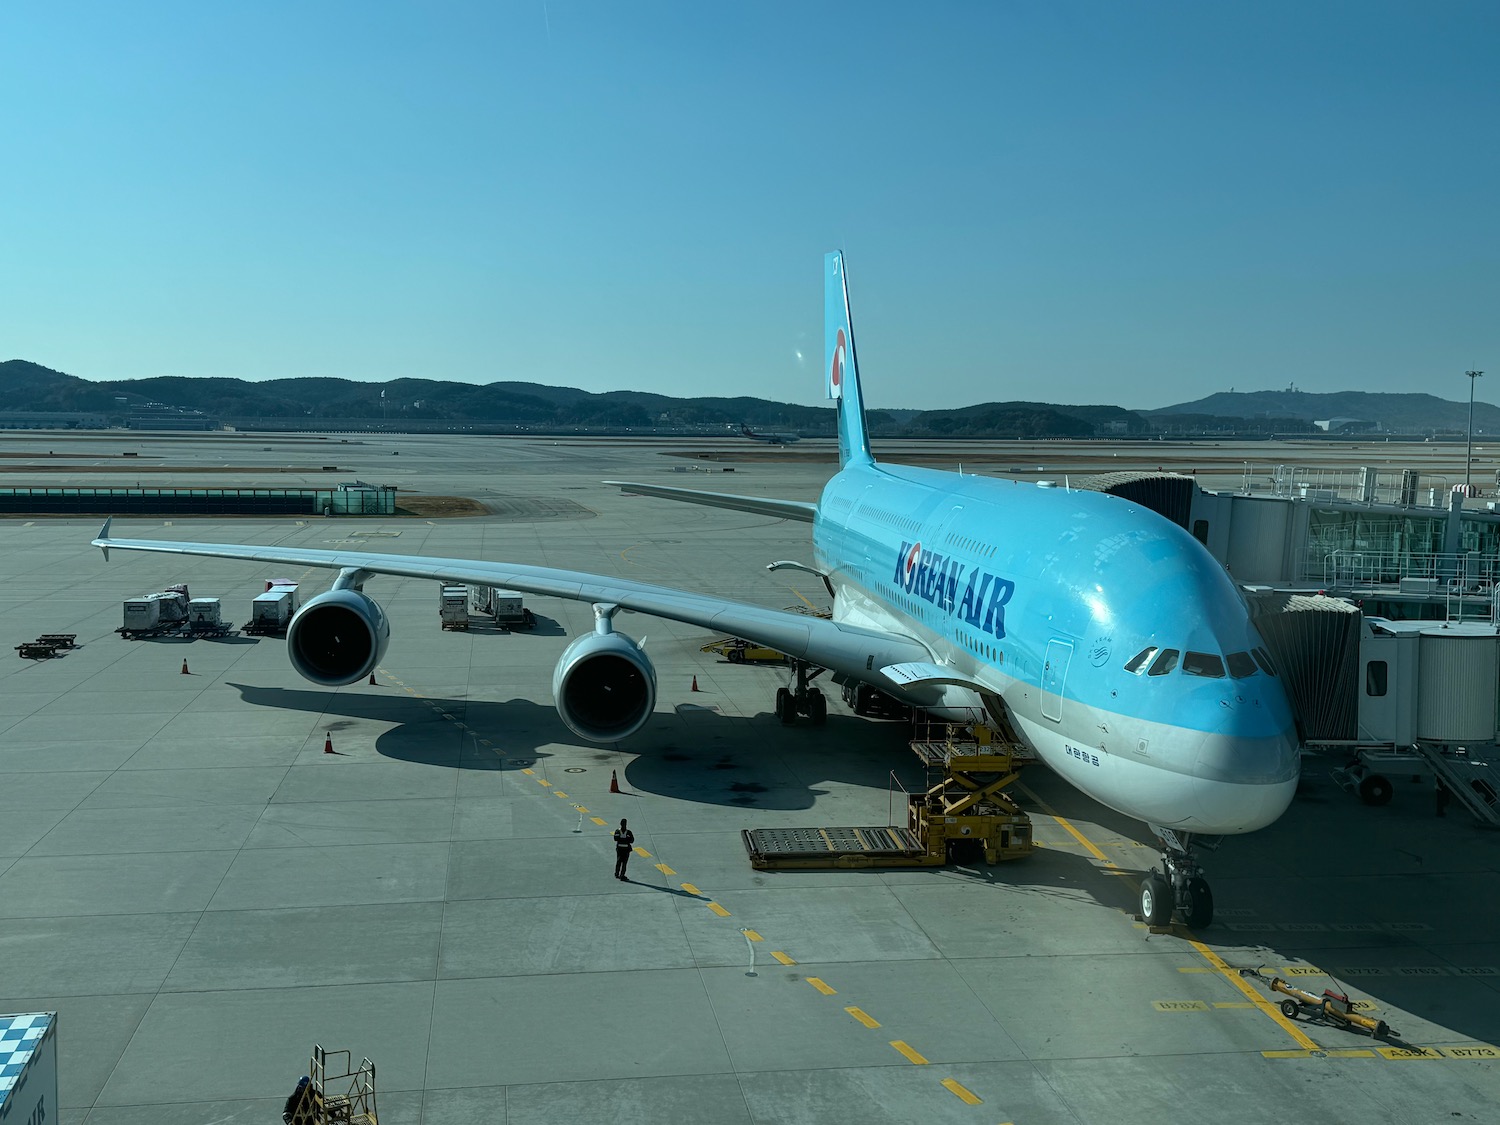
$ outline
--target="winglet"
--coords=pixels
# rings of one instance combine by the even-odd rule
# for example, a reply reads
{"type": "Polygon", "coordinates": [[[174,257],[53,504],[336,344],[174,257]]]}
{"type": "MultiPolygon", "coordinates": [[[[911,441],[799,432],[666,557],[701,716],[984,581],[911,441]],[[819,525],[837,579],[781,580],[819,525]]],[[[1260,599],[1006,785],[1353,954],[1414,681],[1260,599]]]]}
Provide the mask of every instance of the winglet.
{"type": "Polygon", "coordinates": [[[103,553],[105,560],[108,561],[109,555],[109,535],[112,521],[112,517],[107,517],[92,545],[100,546],[103,553]]]}
{"type": "Polygon", "coordinates": [[[836,400],[841,467],[852,461],[869,464],[873,462],[868,440],[862,395],[855,356],[854,339],[842,253],[834,250],[825,255],[825,371],[828,398],[836,400]]]}

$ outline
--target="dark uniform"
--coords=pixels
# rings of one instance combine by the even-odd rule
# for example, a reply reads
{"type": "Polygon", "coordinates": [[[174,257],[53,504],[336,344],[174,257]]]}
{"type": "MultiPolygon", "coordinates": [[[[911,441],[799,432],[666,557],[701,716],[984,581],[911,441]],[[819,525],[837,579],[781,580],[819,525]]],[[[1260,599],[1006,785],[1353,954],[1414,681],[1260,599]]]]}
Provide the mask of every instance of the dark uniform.
{"type": "Polygon", "coordinates": [[[627,880],[626,871],[634,843],[634,834],[628,829],[626,820],[622,819],[619,827],[613,834],[616,849],[615,872],[615,877],[620,880],[627,880]]]}

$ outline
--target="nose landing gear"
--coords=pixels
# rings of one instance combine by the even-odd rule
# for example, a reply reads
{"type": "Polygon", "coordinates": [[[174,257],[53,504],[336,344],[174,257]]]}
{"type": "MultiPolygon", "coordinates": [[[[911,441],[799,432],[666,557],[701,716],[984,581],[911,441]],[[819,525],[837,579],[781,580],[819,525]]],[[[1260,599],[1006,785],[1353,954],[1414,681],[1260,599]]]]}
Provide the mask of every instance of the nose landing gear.
{"type": "Polygon", "coordinates": [[[1193,930],[1207,927],[1212,921],[1214,908],[1212,892],[1201,868],[1192,854],[1193,835],[1151,825],[1151,830],[1160,839],[1162,860],[1160,869],[1154,867],[1140,886],[1140,913],[1149,926],[1162,927],[1170,925],[1174,910],[1178,913],[1185,925],[1193,930]]]}
{"type": "Polygon", "coordinates": [[[820,689],[810,686],[811,682],[824,672],[824,668],[813,666],[804,661],[793,661],[794,672],[792,686],[778,688],[775,697],[775,713],[783,725],[793,725],[799,715],[805,716],[814,726],[824,725],[827,717],[827,701],[820,689]]]}

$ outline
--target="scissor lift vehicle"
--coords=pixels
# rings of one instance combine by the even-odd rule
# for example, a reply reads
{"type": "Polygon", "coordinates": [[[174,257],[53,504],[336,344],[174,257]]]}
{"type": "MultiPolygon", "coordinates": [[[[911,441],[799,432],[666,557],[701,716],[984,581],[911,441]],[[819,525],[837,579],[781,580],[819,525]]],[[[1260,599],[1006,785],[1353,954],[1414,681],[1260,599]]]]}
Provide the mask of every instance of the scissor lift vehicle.
{"type": "Polygon", "coordinates": [[[1022,767],[1035,759],[1023,745],[995,741],[987,729],[946,726],[940,739],[922,738],[911,744],[929,770],[941,768],[943,778],[924,792],[907,795],[907,826],[840,827],[742,830],[742,839],[754,869],[842,869],[872,867],[935,866],[983,860],[990,864],[1027,857],[1034,849],[1030,819],[1003,790],[1016,780],[1022,767]]]}
{"type": "Polygon", "coordinates": [[[316,1044],[312,1052],[308,1082],[302,1086],[296,1099],[283,1114],[285,1125],[378,1125],[375,1086],[375,1065],[366,1057],[358,1069],[353,1068],[351,1051],[326,1051],[316,1044]]]}

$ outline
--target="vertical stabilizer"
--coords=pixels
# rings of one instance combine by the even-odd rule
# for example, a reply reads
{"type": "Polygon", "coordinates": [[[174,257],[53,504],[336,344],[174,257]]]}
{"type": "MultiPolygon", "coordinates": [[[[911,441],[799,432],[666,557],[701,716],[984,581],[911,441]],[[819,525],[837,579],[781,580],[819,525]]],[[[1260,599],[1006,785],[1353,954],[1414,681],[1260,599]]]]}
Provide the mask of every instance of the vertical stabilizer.
{"type": "Polygon", "coordinates": [[[828,397],[837,401],[840,465],[856,462],[872,463],[857,364],[842,255],[840,250],[825,255],[825,367],[828,397]]]}

